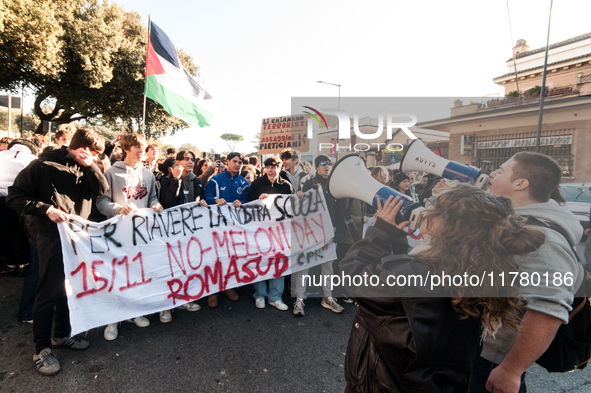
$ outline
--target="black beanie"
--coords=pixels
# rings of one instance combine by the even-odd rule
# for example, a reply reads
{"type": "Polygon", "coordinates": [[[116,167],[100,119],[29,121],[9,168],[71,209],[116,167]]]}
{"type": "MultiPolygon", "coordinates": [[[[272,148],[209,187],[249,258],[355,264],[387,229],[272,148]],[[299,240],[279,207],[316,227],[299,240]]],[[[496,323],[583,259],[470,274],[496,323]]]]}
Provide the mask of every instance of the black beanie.
{"type": "Polygon", "coordinates": [[[403,173],[399,173],[394,176],[394,183],[397,187],[402,181],[406,180],[410,180],[410,177],[403,173]]]}
{"type": "Polygon", "coordinates": [[[320,155],[315,158],[315,168],[317,168],[319,167],[321,162],[325,162],[329,161],[332,162],[330,158],[331,157],[329,157],[325,155],[320,155]]]}

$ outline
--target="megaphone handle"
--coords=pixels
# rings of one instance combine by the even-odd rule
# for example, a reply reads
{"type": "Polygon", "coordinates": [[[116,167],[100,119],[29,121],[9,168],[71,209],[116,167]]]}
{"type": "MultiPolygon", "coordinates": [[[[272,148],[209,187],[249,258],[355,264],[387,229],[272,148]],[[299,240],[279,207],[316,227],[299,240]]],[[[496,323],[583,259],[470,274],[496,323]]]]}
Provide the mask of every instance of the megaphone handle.
{"type": "Polygon", "coordinates": [[[422,214],[425,209],[424,207],[419,207],[417,208],[412,210],[410,217],[410,222],[408,226],[409,229],[414,232],[414,231],[420,227],[421,222],[422,218],[422,214]]]}
{"type": "Polygon", "coordinates": [[[414,203],[402,208],[400,211],[400,213],[399,217],[401,217],[401,221],[399,222],[409,221],[412,211],[423,206],[420,203],[416,202],[414,203]]]}

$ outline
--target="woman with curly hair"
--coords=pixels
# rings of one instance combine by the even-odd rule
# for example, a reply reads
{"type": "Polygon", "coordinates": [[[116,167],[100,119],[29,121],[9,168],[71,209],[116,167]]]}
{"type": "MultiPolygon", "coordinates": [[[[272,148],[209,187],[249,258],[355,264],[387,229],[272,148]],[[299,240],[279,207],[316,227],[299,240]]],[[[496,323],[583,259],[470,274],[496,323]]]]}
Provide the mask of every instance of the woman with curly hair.
{"type": "Polygon", "coordinates": [[[472,367],[480,354],[482,334],[493,334],[500,326],[517,328],[524,302],[517,298],[520,288],[490,284],[490,276],[497,278],[499,273],[520,271],[513,257],[533,252],[542,245],[545,237],[542,231],[527,224],[524,218],[514,215],[509,199],[497,196],[465,184],[460,184],[438,193],[433,206],[425,210],[420,230],[427,238],[425,244],[416,248],[408,255],[392,255],[391,251],[407,222],[396,224],[395,220],[402,203],[392,197],[380,208],[374,229],[365,238],[354,245],[340,265],[346,276],[378,276],[380,282],[361,287],[344,282],[359,306],[354,322],[347,350],[345,370],[347,385],[345,392],[467,392],[472,367]],[[424,287],[410,280],[431,277],[424,287]],[[431,290],[434,277],[448,277],[431,290]],[[475,276],[485,279],[481,288],[471,279],[475,276]],[[451,279],[455,276],[468,277],[460,282],[451,279]]]}

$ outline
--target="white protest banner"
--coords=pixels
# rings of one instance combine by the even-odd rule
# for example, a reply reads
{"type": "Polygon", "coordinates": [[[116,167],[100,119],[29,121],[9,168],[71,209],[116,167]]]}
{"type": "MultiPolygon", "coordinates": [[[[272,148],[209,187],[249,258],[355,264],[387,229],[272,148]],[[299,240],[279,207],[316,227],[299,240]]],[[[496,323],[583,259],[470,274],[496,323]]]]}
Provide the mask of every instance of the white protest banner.
{"type": "Polygon", "coordinates": [[[299,198],[291,195],[272,195],[263,201],[257,200],[237,208],[231,205],[202,207],[196,202],[171,208],[158,213],[151,209],[141,209],[127,216],[117,216],[100,223],[89,222],[76,216],[69,216],[69,221],[59,224],[72,335],[100,326],[169,309],[223,290],[281,276],[336,259],[334,232],[322,191],[312,189],[299,198]]]}
{"type": "Polygon", "coordinates": [[[408,234],[407,239],[409,246],[409,247],[413,248],[418,246],[424,243],[424,239],[422,233],[421,235],[420,229],[416,229],[414,232],[407,227],[403,230],[408,234]]]}

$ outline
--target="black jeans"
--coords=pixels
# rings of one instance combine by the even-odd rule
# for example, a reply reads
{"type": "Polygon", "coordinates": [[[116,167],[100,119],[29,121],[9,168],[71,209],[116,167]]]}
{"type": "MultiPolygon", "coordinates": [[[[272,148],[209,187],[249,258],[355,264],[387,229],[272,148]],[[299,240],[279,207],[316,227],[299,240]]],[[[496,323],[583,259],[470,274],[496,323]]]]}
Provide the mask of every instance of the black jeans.
{"type": "Polygon", "coordinates": [[[29,241],[31,253],[31,260],[29,268],[24,281],[18,313],[18,321],[25,321],[33,319],[33,313],[36,290],[39,279],[39,262],[37,248],[34,242],[29,237],[29,241]]]}
{"type": "Polygon", "coordinates": [[[44,348],[51,348],[51,332],[55,306],[55,325],[54,338],[60,338],[69,337],[71,331],[65,284],[63,259],[60,239],[46,237],[39,235],[37,239],[37,244],[39,260],[39,281],[37,287],[33,312],[33,329],[36,352],[40,353],[44,348]]]}
{"type": "Polygon", "coordinates": [[[0,271],[4,268],[3,264],[16,266],[21,265],[27,265],[30,261],[30,257],[29,244],[27,240],[27,236],[22,228],[18,213],[14,210],[10,209],[5,203],[6,197],[0,197],[0,217],[2,221],[2,225],[0,225],[0,271]]]}

